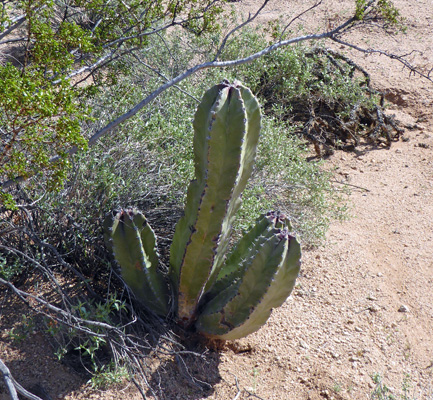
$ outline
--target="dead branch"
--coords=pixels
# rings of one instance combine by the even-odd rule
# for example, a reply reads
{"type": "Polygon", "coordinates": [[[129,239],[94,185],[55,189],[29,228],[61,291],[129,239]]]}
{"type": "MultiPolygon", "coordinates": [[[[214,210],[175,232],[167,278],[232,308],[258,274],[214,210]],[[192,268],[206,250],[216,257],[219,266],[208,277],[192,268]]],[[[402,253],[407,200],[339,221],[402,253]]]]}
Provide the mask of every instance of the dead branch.
{"type": "Polygon", "coordinates": [[[267,4],[269,0],[265,0],[263,3],[254,15],[249,15],[248,19],[231,30],[223,39],[218,49],[214,58],[214,62],[218,60],[222,52],[225,48],[227,44],[228,39],[236,32],[243,28],[245,26],[249,24],[256,19],[256,18],[265,7],[267,4]]]}
{"type": "Polygon", "coordinates": [[[433,77],[430,76],[430,72],[424,73],[417,68],[412,65],[409,61],[405,58],[415,51],[408,54],[399,55],[390,53],[386,51],[378,49],[368,48],[366,49],[351,43],[343,40],[335,36],[329,38],[337,43],[338,43],[346,46],[368,55],[377,54],[385,56],[389,58],[397,61],[403,65],[403,66],[409,70],[410,74],[417,75],[433,83],[433,77]]]}
{"type": "Polygon", "coordinates": [[[13,378],[9,370],[0,358],[0,371],[2,374],[6,385],[9,391],[12,400],[19,400],[18,398],[16,389],[13,380],[13,378]]]}
{"type": "Polygon", "coordinates": [[[14,378],[7,367],[0,358],[0,371],[2,374],[5,382],[10,394],[12,400],[19,400],[17,392],[23,396],[31,400],[42,400],[42,399],[23,388],[14,378]]]}

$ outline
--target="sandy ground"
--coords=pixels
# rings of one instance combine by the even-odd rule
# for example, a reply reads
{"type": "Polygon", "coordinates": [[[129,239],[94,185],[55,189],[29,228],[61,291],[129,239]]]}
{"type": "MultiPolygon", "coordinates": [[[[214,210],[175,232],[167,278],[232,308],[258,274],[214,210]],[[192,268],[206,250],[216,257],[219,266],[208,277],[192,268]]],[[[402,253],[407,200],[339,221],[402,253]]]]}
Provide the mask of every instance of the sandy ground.
{"type": "MultiPolygon", "coordinates": [[[[338,179],[351,185],[351,220],[332,225],[325,245],[320,249],[304,252],[302,270],[295,291],[283,306],[275,311],[266,325],[257,333],[231,344],[219,352],[210,352],[206,362],[191,364],[191,372],[213,384],[208,390],[201,390],[182,377],[173,362],[160,365],[154,372],[164,379],[159,392],[165,399],[370,399],[376,386],[371,377],[380,373],[382,380],[398,398],[433,400],[433,115],[433,84],[412,75],[396,61],[377,55],[367,56],[334,44],[336,49],[350,56],[371,73],[374,87],[386,92],[390,108],[405,128],[404,140],[394,143],[390,149],[377,149],[360,146],[356,153],[336,152],[327,163],[337,169],[338,179]]],[[[53,399],[140,399],[135,387],[126,385],[102,392],[89,390],[84,379],[66,367],[57,363],[44,338],[35,333],[33,343],[23,348],[13,346],[3,333],[0,339],[0,353],[3,359],[10,361],[10,367],[16,378],[30,387],[41,384],[53,399]],[[38,365],[37,369],[24,368],[29,362],[38,365]]],[[[352,42],[401,54],[416,50],[409,58],[419,68],[433,64],[433,4],[431,0],[406,1],[396,0],[396,4],[407,19],[408,33],[397,37],[377,35],[374,31],[357,32],[349,37],[352,42]]],[[[300,18],[306,32],[314,31],[317,27],[334,25],[351,10],[352,0],[325,1],[317,10],[300,18]]],[[[270,1],[270,5],[258,22],[262,23],[282,13],[293,16],[297,11],[308,8],[312,1],[270,1]]],[[[253,0],[239,3],[245,9],[259,4],[253,0]]],[[[0,400],[8,398],[0,389],[0,400]]]]}

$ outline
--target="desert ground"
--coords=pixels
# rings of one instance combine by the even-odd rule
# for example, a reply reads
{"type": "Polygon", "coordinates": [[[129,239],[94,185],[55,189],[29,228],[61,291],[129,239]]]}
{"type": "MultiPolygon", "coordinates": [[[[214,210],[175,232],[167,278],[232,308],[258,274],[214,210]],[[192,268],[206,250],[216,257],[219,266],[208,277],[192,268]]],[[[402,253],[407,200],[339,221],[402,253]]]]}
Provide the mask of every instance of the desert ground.
{"type": "MultiPolygon", "coordinates": [[[[336,151],[326,162],[327,168],[336,168],[338,185],[348,184],[350,188],[350,220],[332,224],[323,247],[303,252],[302,268],[295,290],[283,306],[275,310],[266,325],[256,333],[227,345],[219,352],[209,348],[204,361],[195,361],[190,365],[191,372],[207,383],[202,385],[188,381],[172,361],[154,368],[162,383],[155,391],[165,399],[281,399],[298,400],[339,399],[368,400],[378,389],[378,376],[397,399],[433,400],[433,83],[413,74],[398,61],[379,54],[366,55],[345,46],[326,44],[350,57],[371,74],[373,86],[386,94],[388,113],[393,113],[404,129],[403,137],[389,148],[361,145],[353,152],[336,151]]],[[[24,345],[14,345],[4,330],[0,335],[0,354],[18,381],[44,398],[73,400],[84,399],[138,399],[142,396],[130,382],[103,391],[91,389],[82,376],[56,360],[46,338],[36,332],[24,345]]],[[[379,35],[368,29],[352,33],[347,39],[366,48],[375,48],[396,54],[408,54],[412,64],[420,69],[433,67],[433,2],[429,0],[394,0],[406,20],[407,34],[379,35]]],[[[350,12],[353,2],[348,0],[324,1],[318,8],[298,19],[307,34],[336,24],[350,12]]],[[[282,14],[291,17],[314,2],[272,0],[255,23],[263,23],[282,14]]],[[[244,11],[258,7],[258,0],[242,0],[235,5],[244,11]]],[[[0,400],[8,399],[5,389],[0,386],[0,400]]],[[[147,398],[153,398],[152,392],[147,392],[147,398]]]]}

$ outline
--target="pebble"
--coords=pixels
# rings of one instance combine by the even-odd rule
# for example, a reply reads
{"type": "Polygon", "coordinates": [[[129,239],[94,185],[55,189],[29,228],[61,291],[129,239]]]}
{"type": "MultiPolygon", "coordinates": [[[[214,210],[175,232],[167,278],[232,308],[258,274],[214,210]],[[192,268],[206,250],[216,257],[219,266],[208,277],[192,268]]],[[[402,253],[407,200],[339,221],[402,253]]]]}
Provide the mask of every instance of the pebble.
{"type": "Polygon", "coordinates": [[[398,310],[398,312],[406,313],[410,311],[408,306],[405,305],[401,305],[398,310]]]}
{"type": "Polygon", "coordinates": [[[305,349],[309,349],[309,347],[307,343],[302,340],[300,340],[299,343],[300,347],[304,348],[305,349]]]}
{"type": "Polygon", "coordinates": [[[373,304],[369,306],[368,309],[371,312],[376,312],[380,311],[380,307],[378,305],[374,304],[373,304]]]}

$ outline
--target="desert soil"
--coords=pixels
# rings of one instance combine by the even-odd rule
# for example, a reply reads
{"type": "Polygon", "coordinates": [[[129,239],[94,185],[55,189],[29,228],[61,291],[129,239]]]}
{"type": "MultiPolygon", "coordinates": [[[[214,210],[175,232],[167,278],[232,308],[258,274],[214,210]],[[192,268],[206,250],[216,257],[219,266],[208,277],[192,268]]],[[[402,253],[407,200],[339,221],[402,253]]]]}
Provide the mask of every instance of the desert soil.
{"type": "MultiPolygon", "coordinates": [[[[404,138],[388,148],[361,146],[353,153],[336,152],[327,162],[328,167],[336,168],[338,180],[351,185],[349,220],[331,225],[324,247],[304,252],[301,272],[294,292],[281,308],[275,310],[267,324],[257,333],[228,345],[219,352],[209,351],[206,362],[192,362],[190,372],[212,384],[207,390],[193,384],[178,371],[175,363],[160,365],[155,373],[163,378],[160,393],[167,399],[370,399],[376,386],[371,377],[379,373],[383,382],[397,398],[433,400],[433,83],[412,74],[396,61],[380,55],[367,56],[343,46],[329,45],[347,55],[371,73],[373,86],[385,92],[390,110],[405,128],[404,138]]],[[[16,345],[3,330],[0,334],[0,354],[18,381],[35,391],[44,389],[52,399],[100,399],[141,398],[134,386],[128,383],[105,391],[91,390],[82,376],[57,361],[42,334],[34,333],[26,344],[16,345]]],[[[417,68],[433,67],[433,4],[431,0],[395,0],[406,20],[408,34],[395,36],[378,35],[374,30],[366,29],[348,36],[351,42],[381,49],[397,54],[411,53],[410,60],[417,68]]],[[[337,24],[351,10],[352,0],[324,1],[318,8],[299,19],[307,33],[337,24]]],[[[308,1],[278,1],[271,2],[257,22],[263,23],[281,14],[292,16],[313,3],[308,1]]],[[[236,5],[244,10],[257,8],[258,0],[244,0],[236,5]]],[[[0,400],[8,398],[0,386],[0,400]]]]}

